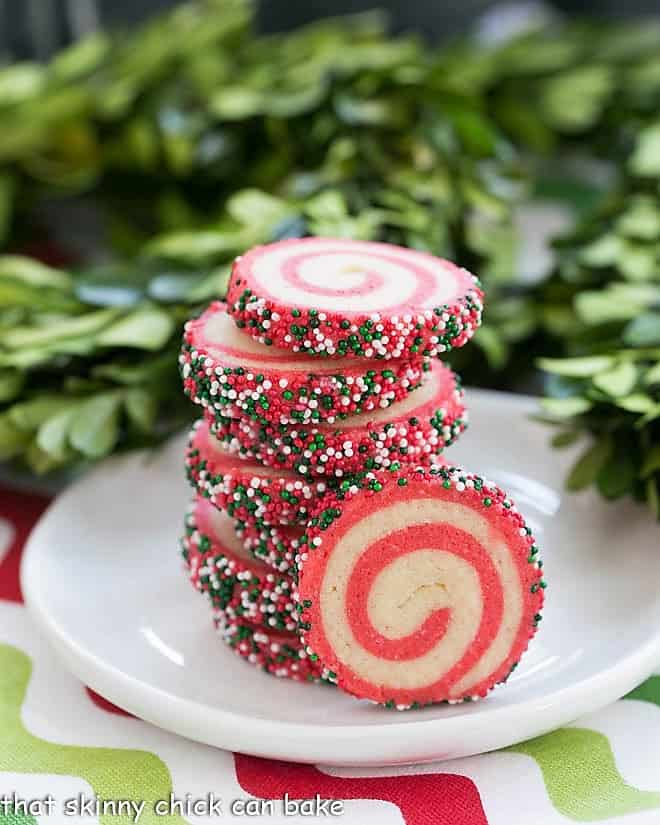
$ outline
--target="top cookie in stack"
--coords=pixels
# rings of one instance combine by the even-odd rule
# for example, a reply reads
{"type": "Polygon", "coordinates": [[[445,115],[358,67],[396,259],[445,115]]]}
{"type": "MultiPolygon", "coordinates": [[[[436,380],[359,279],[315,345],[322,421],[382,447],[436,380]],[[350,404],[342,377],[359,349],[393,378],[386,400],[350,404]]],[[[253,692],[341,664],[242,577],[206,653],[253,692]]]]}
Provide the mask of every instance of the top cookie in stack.
{"type": "Polygon", "coordinates": [[[385,244],[335,239],[307,238],[300,240],[289,240],[253,249],[235,262],[228,292],[229,310],[238,324],[260,343],[312,355],[343,356],[350,354],[366,359],[397,359],[402,357],[437,356],[466,343],[480,324],[483,295],[475,276],[450,262],[426,253],[385,244]]]}
{"type": "Polygon", "coordinates": [[[257,247],[235,261],[230,280],[227,305],[218,301],[186,326],[181,359],[185,390],[205,411],[208,425],[227,451],[270,467],[310,475],[342,478],[398,463],[427,464],[464,429],[466,417],[458,378],[436,360],[453,347],[466,343],[480,323],[483,296],[476,278],[465,270],[429,254],[378,243],[308,238],[257,247]],[[413,395],[424,383],[425,391],[413,395]]]}

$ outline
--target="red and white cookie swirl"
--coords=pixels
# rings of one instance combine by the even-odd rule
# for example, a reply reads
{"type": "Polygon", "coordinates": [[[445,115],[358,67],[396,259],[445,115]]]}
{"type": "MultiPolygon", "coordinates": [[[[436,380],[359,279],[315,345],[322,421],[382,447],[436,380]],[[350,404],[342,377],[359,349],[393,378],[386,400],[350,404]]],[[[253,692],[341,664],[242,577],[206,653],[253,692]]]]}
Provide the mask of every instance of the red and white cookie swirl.
{"type": "Polygon", "coordinates": [[[201,419],[193,425],[185,457],[186,472],[191,483],[198,493],[207,497],[218,507],[226,511],[234,518],[257,526],[296,525],[306,521],[310,504],[326,491],[326,483],[321,480],[305,480],[293,472],[282,470],[278,471],[237,455],[213,434],[207,421],[201,419]]]}
{"type": "Polygon", "coordinates": [[[378,473],[359,492],[326,496],[310,522],[299,560],[298,593],[302,608],[300,629],[309,655],[316,655],[340,687],[356,696],[402,709],[423,704],[482,697],[496,684],[505,680],[524,652],[539,623],[544,589],[537,547],[528,527],[510,499],[495,485],[456,468],[440,468],[433,472],[378,473]]]}
{"type": "Polygon", "coordinates": [[[222,639],[240,656],[253,665],[276,677],[287,678],[297,681],[312,682],[331,682],[326,671],[318,661],[308,656],[296,634],[280,632],[252,625],[249,622],[228,618],[224,611],[216,609],[213,615],[215,626],[222,639]]]}
{"type": "Polygon", "coordinates": [[[434,456],[452,443],[467,426],[467,415],[461,390],[454,373],[439,362],[435,362],[422,387],[389,409],[350,418],[335,425],[320,425],[313,427],[259,427],[255,423],[238,419],[226,419],[220,424],[213,422],[211,431],[227,445],[230,451],[248,455],[267,466],[294,471],[307,477],[340,478],[390,466],[394,462],[408,465],[431,464],[434,456]]]}
{"type": "Polygon", "coordinates": [[[420,383],[429,361],[420,356],[388,361],[386,366],[353,357],[323,361],[286,350],[265,347],[237,328],[222,302],[215,302],[199,318],[187,322],[179,362],[185,390],[193,402],[220,416],[249,418],[264,423],[299,424],[325,422],[333,423],[350,415],[386,408],[393,402],[403,398],[420,383]]]}
{"type": "Polygon", "coordinates": [[[438,356],[467,342],[481,322],[483,294],[474,275],[450,262],[422,252],[382,243],[323,238],[305,238],[282,241],[253,249],[235,261],[230,280],[227,299],[229,310],[239,325],[261,343],[301,352],[331,356],[352,354],[362,358],[395,359],[412,355],[438,356]]]}
{"type": "Polygon", "coordinates": [[[193,586],[199,591],[208,595],[214,607],[221,608],[228,619],[243,621],[286,632],[296,632],[297,616],[295,612],[295,585],[292,578],[274,571],[261,562],[254,559],[237,536],[232,519],[201,497],[196,497],[186,517],[186,532],[182,540],[182,549],[193,586]]]}

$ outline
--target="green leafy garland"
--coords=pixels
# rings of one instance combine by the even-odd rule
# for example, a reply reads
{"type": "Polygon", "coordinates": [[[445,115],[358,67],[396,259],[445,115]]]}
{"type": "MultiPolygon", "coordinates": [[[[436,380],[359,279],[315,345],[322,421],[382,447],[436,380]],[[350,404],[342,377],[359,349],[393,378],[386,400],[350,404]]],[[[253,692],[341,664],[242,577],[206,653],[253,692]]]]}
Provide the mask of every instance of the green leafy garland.
{"type": "Polygon", "coordinates": [[[574,488],[594,482],[609,497],[631,492],[658,510],[658,289],[659,162],[660,32],[654,25],[547,27],[493,46],[464,41],[433,51],[413,38],[387,38],[380,17],[368,15],[321,23],[290,34],[266,37],[253,34],[251,5],[243,0],[201,0],[180,7],[129,36],[95,36],[64,52],[48,65],[18,64],[0,71],[0,238],[6,254],[0,257],[0,459],[18,458],[40,473],[64,468],[133,446],[155,443],[191,415],[181,396],[174,366],[183,319],[224,290],[231,257],[255,243],[307,234],[383,239],[455,258],[482,275],[489,295],[486,322],[471,347],[454,355],[470,382],[507,387],[533,369],[535,356],[550,374],[545,414],[562,425],[555,442],[565,443],[589,431],[597,439],[568,480],[574,488]],[[569,205],[577,228],[558,242],[557,270],[539,285],[530,284],[519,272],[519,220],[530,202],[541,197],[569,205]],[[596,158],[614,173],[596,178],[583,172],[596,158]]]}

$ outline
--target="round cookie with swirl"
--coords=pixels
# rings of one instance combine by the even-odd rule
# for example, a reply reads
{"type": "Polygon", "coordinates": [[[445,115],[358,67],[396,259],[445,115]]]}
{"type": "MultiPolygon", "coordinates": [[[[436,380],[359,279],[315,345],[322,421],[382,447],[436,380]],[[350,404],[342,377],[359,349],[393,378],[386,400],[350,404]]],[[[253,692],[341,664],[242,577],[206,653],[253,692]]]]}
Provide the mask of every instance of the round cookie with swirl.
{"type": "Polygon", "coordinates": [[[293,471],[308,478],[321,477],[328,479],[348,477],[399,463],[413,466],[432,463],[435,456],[452,443],[467,426],[467,413],[458,377],[447,367],[436,361],[421,388],[388,409],[352,417],[333,426],[325,425],[292,428],[273,425],[266,427],[240,419],[224,419],[222,423],[213,420],[212,431],[232,451],[251,458],[266,466],[293,471]]]}
{"type": "Polygon", "coordinates": [[[450,262],[419,251],[382,243],[313,237],[287,240],[254,248],[236,260],[233,266],[227,296],[228,306],[238,325],[263,344],[316,355],[355,355],[363,359],[396,359],[410,355],[436,357],[467,342],[481,322],[483,293],[475,276],[450,262]]]}
{"type": "Polygon", "coordinates": [[[215,508],[209,501],[197,496],[186,517],[186,531],[182,541],[182,552],[194,587],[209,597],[213,606],[223,610],[227,618],[260,625],[278,631],[295,632],[297,628],[294,597],[295,585],[291,577],[275,571],[256,559],[244,545],[231,517],[215,508]]]}
{"type": "Polygon", "coordinates": [[[211,431],[210,424],[203,418],[193,424],[185,454],[185,466],[188,479],[197,492],[236,519],[256,526],[295,525],[306,522],[311,504],[327,490],[327,483],[321,479],[304,479],[293,471],[278,470],[232,452],[227,444],[216,437],[211,431]]]}
{"type": "Polygon", "coordinates": [[[383,365],[354,357],[322,360],[285,350],[263,346],[237,328],[222,302],[215,302],[199,317],[186,323],[183,344],[179,360],[185,391],[192,401],[217,416],[242,417],[267,424],[274,422],[285,425],[325,422],[332,423],[352,415],[386,408],[392,403],[403,398],[420,384],[424,372],[429,368],[428,359],[408,354],[383,365]]]}
{"type": "Polygon", "coordinates": [[[445,701],[452,702],[482,697],[507,678],[523,654],[538,625],[545,587],[537,546],[528,526],[508,496],[492,483],[456,468],[374,474],[358,492],[330,494],[318,506],[301,541],[298,589],[301,634],[308,653],[326,667],[341,688],[358,697],[402,709],[445,701]]]}

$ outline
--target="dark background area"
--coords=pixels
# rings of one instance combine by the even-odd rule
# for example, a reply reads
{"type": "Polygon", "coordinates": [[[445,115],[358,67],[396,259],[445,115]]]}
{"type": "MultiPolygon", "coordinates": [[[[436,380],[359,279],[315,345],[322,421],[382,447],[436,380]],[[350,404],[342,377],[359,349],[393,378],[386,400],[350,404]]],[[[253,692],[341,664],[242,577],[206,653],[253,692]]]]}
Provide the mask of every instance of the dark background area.
{"type": "MultiPolygon", "coordinates": [[[[0,54],[4,62],[27,58],[44,59],[60,46],[101,27],[117,28],[131,25],[165,8],[176,5],[177,0],[0,0],[0,54]]],[[[497,5],[493,0],[462,0],[458,2],[442,2],[438,0],[262,0],[259,4],[259,23],[263,32],[287,29],[319,18],[381,7],[389,12],[394,30],[415,30],[434,40],[465,31],[477,15],[497,5]]],[[[660,12],[660,0],[629,0],[624,5],[618,0],[556,0],[551,4],[557,9],[571,14],[619,16],[644,15],[660,12]]]]}

